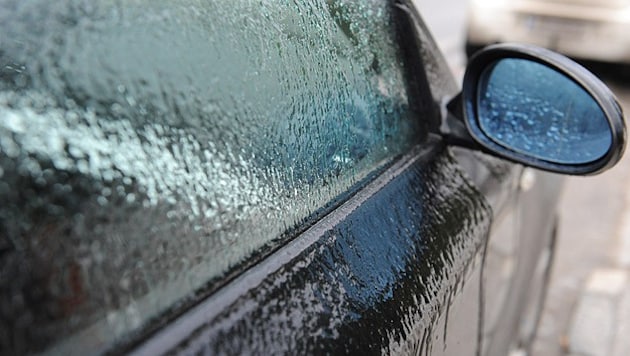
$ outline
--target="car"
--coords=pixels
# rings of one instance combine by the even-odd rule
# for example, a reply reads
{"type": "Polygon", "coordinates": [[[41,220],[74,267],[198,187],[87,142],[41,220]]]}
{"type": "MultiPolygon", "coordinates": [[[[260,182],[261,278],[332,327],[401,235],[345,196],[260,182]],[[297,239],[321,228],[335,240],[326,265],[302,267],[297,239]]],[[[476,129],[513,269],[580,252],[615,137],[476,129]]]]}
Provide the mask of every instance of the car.
{"type": "Polygon", "coordinates": [[[2,354],[276,354],[394,354],[505,355],[510,349],[527,349],[535,333],[553,257],[562,175],[592,175],[614,167],[624,152],[627,137],[622,110],[614,95],[593,75],[564,56],[531,45],[505,44],[488,47],[469,62],[461,90],[411,1],[296,0],[292,2],[94,1],[0,1],[0,214],[0,345],[2,354]]]}
{"type": "Polygon", "coordinates": [[[621,64],[622,69],[630,66],[630,40],[626,34],[630,28],[630,4],[622,0],[530,0],[518,1],[496,0],[472,0],[469,5],[469,11],[466,44],[466,50],[469,57],[485,45],[503,42],[519,42],[532,44],[548,48],[576,59],[608,63],[621,64]]]}

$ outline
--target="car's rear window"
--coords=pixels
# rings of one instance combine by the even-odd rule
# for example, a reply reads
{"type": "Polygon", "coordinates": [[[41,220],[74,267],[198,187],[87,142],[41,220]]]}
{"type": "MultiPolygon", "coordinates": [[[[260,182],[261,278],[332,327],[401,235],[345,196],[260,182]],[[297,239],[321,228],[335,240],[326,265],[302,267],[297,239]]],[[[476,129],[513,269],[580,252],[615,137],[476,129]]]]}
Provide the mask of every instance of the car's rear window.
{"type": "Polygon", "coordinates": [[[426,135],[423,125],[411,112],[403,65],[388,1],[303,0],[286,2],[151,0],[121,1],[31,1],[9,0],[0,5],[0,267],[0,341],[3,351],[16,352],[107,346],[169,310],[177,309],[225,281],[263,251],[270,251],[299,231],[312,217],[388,161],[409,149],[426,135]]]}

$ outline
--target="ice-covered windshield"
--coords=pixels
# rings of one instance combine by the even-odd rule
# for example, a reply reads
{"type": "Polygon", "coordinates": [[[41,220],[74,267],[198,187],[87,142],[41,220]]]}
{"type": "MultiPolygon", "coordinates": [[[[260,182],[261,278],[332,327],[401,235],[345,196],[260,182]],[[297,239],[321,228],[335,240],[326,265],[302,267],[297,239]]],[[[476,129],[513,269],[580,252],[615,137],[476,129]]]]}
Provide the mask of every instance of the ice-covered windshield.
{"type": "Polygon", "coordinates": [[[426,132],[416,114],[411,114],[404,67],[397,43],[391,5],[386,1],[303,0],[291,2],[211,1],[177,0],[93,1],[1,0],[0,5],[0,292],[0,340],[4,352],[64,350],[67,345],[106,345],[149,323],[153,318],[203,296],[259,256],[270,251],[300,231],[360,181],[423,138],[426,132]]]}

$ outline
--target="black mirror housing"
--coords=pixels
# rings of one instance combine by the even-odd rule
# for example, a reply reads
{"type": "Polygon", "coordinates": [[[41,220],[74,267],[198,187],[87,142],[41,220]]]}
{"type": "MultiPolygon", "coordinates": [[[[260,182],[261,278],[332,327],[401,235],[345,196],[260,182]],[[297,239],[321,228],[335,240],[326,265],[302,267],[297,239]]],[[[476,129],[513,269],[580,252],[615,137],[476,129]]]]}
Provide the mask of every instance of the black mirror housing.
{"type": "Polygon", "coordinates": [[[452,122],[445,124],[451,127],[446,134],[451,144],[481,149],[485,152],[525,165],[553,172],[576,175],[587,175],[600,173],[612,167],[620,160],[626,146],[626,129],[622,109],[612,92],[596,77],[582,66],[559,54],[536,46],[516,44],[499,44],[487,47],[471,58],[465,74],[462,91],[448,106],[450,114],[465,124],[467,133],[473,140],[467,140],[452,122]]]}

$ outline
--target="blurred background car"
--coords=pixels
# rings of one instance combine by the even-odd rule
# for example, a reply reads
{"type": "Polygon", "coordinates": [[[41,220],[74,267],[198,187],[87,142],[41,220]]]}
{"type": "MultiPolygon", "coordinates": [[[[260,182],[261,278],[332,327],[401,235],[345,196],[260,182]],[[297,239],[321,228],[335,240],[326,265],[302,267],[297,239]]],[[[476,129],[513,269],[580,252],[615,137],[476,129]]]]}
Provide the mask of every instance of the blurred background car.
{"type": "Polygon", "coordinates": [[[473,0],[470,4],[466,40],[466,53],[469,57],[485,45],[501,42],[523,42],[548,48],[577,59],[617,63],[630,64],[630,37],[627,33],[630,28],[630,2],[625,0],[520,0],[516,1],[496,0],[473,0]]]}

